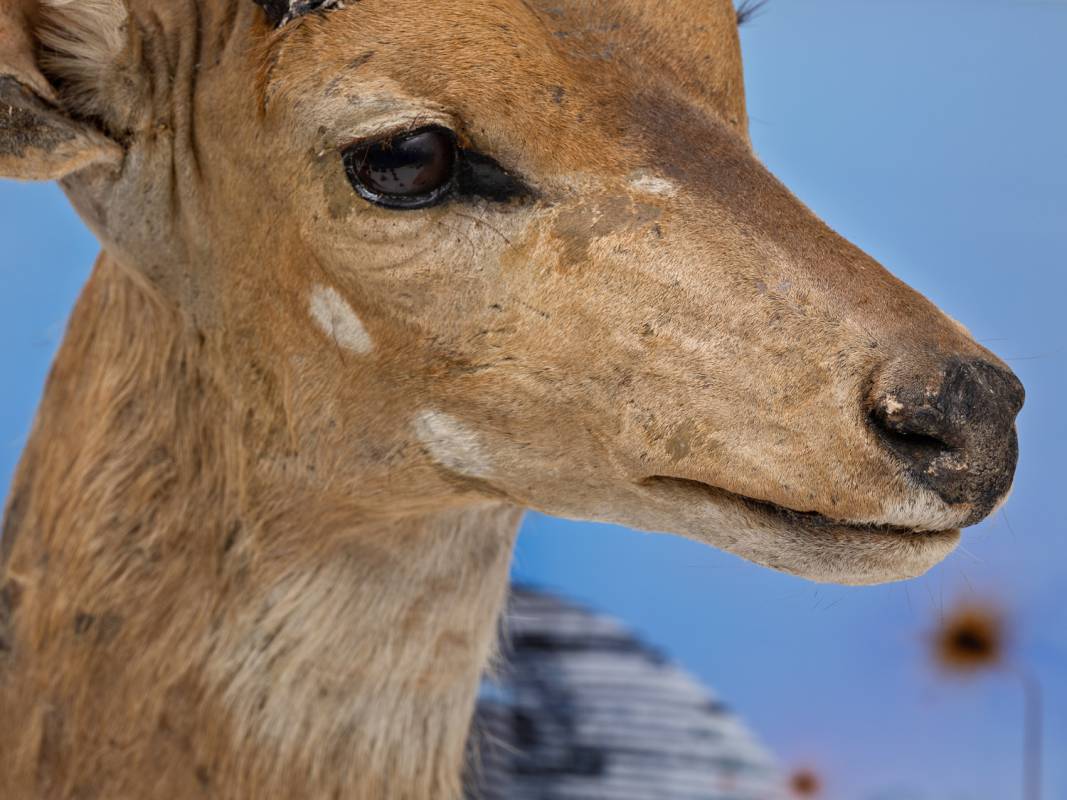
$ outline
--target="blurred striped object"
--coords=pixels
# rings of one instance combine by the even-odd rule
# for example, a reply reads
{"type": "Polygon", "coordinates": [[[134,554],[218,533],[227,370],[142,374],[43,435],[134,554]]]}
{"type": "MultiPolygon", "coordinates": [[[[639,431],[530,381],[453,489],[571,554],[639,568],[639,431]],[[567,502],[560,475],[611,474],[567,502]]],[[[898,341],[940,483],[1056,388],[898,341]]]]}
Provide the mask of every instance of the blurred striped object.
{"type": "Polygon", "coordinates": [[[618,622],[546,594],[523,588],[514,589],[506,618],[502,662],[499,674],[483,683],[471,739],[471,765],[467,796],[472,800],[779,800],[784,797],[781,777],[774,762],[743,724],[704,686],[637,639],[618,622]]]}

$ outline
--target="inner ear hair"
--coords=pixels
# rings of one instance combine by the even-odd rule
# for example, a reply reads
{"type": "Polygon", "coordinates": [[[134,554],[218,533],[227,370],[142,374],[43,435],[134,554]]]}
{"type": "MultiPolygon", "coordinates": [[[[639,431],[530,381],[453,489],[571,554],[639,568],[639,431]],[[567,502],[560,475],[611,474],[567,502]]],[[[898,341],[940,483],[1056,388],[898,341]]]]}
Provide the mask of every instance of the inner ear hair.
{"type": "Polygon", "coordinates": [[[107,84],[129,44],[127,25],[128,11],[123,0],[41,0],[36,35],[39,46],[38,57],[41,69],[54,85],[61,88],[62,105],[72,112],[86,117],[101,118],[106,116],[105,104],[110,100],[107,84]]]}

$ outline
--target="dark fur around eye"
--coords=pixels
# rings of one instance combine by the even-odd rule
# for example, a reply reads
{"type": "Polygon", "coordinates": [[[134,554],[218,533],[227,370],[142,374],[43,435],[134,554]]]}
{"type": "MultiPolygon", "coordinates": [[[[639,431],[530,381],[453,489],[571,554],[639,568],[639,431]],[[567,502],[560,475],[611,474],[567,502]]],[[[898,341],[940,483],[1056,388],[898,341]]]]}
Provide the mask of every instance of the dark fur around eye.
{"type": "Polygon", "coordinates": [[[458,196],[476,197],[498,203],[517,202],[530,197],[532,193],[525,183],[507,171],[491,158],[470,150],[461,150],[458,166],[457,185],[458,196]]]}

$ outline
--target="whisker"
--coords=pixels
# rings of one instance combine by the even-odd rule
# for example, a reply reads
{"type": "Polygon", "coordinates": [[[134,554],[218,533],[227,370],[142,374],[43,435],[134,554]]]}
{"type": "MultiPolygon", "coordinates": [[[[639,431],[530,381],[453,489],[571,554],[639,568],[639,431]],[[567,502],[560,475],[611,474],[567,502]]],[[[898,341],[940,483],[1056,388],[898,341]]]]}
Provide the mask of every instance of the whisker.
{"type": "Polygon", "coordinates": [[[768,0],[743,0],[736,8],[736,20],[738,26],[742,26],[756,18],[768,3],[768,0]]]}

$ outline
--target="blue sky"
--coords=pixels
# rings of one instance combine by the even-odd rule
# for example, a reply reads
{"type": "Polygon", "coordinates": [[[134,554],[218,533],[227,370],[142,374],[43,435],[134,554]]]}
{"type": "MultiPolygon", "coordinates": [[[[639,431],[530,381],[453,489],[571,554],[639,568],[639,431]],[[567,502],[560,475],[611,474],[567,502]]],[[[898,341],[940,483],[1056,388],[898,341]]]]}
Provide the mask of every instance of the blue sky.
{"type": "MultiPolygon", "coordinates": [[[[753,140],[769,166],[826,220],[960,320],[1018,371],[1030,395],[1020,422],[1022,456],[1015,492],[1005,511],[966,534],[964,548],[925,578],[904,584],[858,590],[818,586],[767,571],[690,542],[532,515],[526,523],[516,558],[515,575],[616,613],[710,684],[741,713],[786,764],[814,763],[829,779],[829,796],[843,800],[999,800],[1018,796],[1020,691],[1007,675],[961,684],[941,679],[928,665],[924,640],[942,609],[971,594],[996,600],[1014,616],[1017,657],[1038,672],[1047,690],[1047,799],[1067,798],[1067,739],[1067,514],[1061,504],[1065,489],[1067,322],[1067,0],[773,0],[743,34],[753,140]]],[[[0,487],[8,484],[67,313],[93,259],[97,246],[54,187],[1,183],[0,193],[0,363],[0,487]]]]}

